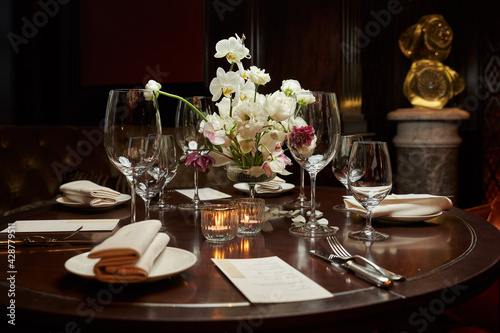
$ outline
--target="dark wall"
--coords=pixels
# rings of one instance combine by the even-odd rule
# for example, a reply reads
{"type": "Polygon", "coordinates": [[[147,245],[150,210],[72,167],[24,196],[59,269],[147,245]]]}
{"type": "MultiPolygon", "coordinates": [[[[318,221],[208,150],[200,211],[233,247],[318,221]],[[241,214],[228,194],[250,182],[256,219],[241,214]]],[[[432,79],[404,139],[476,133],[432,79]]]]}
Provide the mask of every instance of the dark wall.
{"type": "MultiPolygon", "coordinates": [[[[343,10],[347,3],[355,5],[359,21],[351,33],[370,35],[354,50],[360,55],[362,67],[362,111],[368,130],[381,139],[390,142],[395,133],[395,125],[386,120],[387,113],[398,108],[411,106],[403,95],[402,85],[411,63],[399,50],[397,41],[402,32],[425,14],[442,13],[454,31],[453,49],[445,64],[457,71],[466,80],[466,90],[448,104],[470,111],[471,119],[461,124],[460,134],[464,140],[460,148],[459,181],[459,206],[464,208],[480,204],[498,192],[498,174],[491,159],[485,159],[485,150],[498,152],[498,126],[489,132],[494,143],[493,150],[482,142],[486,111],[499,92],[492,89],[486,98],[481,93],[492,82],[490,60],[498,48],[499,21],[495,16],[500,6],[496,1],[479,0],[447,1],[422,0],[418,1],[336,0],[323,1],[319,0],[235,0],[191,0],[190,5],[202,10],[202,24],[189,24],[190,12],[183,1],[111,1],[116,6],[132,6],[143,21],[156,22],[156,29],[139,24],[126,23],[149,36],[151,43],[141,44],[145,53],[155,57],[151,64],[136,62],[125,54],[122,60],[139,69],[137,82],[117,78],[115,83],[112,75],[101,81],[86,81],[82,85],[81,68],[94,68],[82,51],[82,35],[89,46],[89,30],[82,31],[82,26],[102,27],[103,21],[116,29],[123,17],[109,5],[103,14],[103,1],[79,0],[28,1],[5,0],[0,3],[0,27],[3,36],[0,49],[0,77],[1,101],[0,124],[29,125],[98,125],[103,120],[108,89],[144,85],[148,76],[155,76],[146,67],[154,68],[161,59],[157,52],[165,52],[183,60],[194,48],[203,63],[188,80],[178,79],[164,84],[164,90],[181,95],[208,95],[208,85],[219,65],[227,69],[227,63],[213,59],[215,43],[236,33],[246,35],[252,58],[247,65],[257,65],[271,74],[272,80],[266,89],[274,92],[285,78],[296,78],[309,90],[334,90],[341,94],[342,66],[342,20],[347,19],[343,10]],[[173,35],[185,35],[186,31],[197,36],[192,40],[187,38],[171,50],[165,46],[173,35]],[[27,21],[34,23],[37,18],[39,25],[32,31],[25,27],[27,21]],[[166,20],[173,17],[178,19],[173,29],[166,20]],[[48,9],[40,8],[40,3],[58,4],[48,9]],[[483,170],[490,170],[488,180],[483,181],[483,170]],[[13,44],[10,32],[21,37],[13,44]],[[397,8],[397,12],[387,14],[389,8],[397,8]],[[93,18],[93,3],[98,11],[93,18]],[[190,45],[194,40],[197,44],[195,48],[190,45]],[[83,12],[85,24],[81,22],[83,12]]],[[[162,97],[160,104],[164,126],[172,126],[176,101],[162,97]]],[[[100,32],[109,38],[109,47],[115,48],[112,30],[106,29],[100,32]]],[[[182,69],[182,60],[175,70],[188,70],[189,63],[182,69]]],[[[97,68],[106,69],[106,64],[98,63],[97,68]]]]}

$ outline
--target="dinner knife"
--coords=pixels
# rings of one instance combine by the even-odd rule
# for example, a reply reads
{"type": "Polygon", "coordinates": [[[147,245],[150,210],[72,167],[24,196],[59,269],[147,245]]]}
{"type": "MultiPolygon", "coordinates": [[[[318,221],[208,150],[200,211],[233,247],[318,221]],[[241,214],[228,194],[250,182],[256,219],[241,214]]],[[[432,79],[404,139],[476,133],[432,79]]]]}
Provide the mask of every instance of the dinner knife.
{"type": "Polygon", "coordinates": [[[9,245],[14,246],[48,246],[60,244],[77,245],[81,245],[94,244],[97,242],[93,240],[56,240],[48,241],[50,240],[42,241],[28,241],[25,239],[14,239],[12,240],[0,240],[0,246],[4,247],[9,245]]]}
{"type": "Polygon", "coordinates": [[[385,276],[377,272],[370,270],[363,266],[358,264],[353,261],[340,258],[328,254],[318,250],[310,250],[310,254],[325,261],[329,263],[334,267],[353,272],[354,274],[368,282],[372,283],[378,287],[387,288],[392,287],[393,281],[385,276]]]}

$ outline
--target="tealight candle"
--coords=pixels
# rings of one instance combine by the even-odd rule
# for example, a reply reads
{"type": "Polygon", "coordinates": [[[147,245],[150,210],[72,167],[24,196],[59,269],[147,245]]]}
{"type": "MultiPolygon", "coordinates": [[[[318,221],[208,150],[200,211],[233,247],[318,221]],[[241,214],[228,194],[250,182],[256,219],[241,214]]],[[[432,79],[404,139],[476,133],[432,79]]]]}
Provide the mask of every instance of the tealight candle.
{"type": "Polygon", "coordinates": [[[232,201],[233,203],[239,207],[239,222],[238,233],[245,235],[250,235],[259,233],[262,229],[265,222],[265,203],[264,199],[254,198],[243,198],[232,201]]]}
{"type": "Polygon", "coordinates": [[[238,231],[238,223],[239,213],[237,205],[218,204],[214,204],[201,207],[201,229],[204,236],[208,241],[217,242],[222,242],[229,241],[235,238],[238,231]]]}

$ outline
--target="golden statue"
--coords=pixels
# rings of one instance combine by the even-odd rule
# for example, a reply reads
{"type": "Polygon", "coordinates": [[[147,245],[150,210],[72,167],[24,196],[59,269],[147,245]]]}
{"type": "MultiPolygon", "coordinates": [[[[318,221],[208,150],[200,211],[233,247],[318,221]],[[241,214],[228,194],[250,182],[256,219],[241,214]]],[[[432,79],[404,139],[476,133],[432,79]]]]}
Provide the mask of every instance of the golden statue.
{"type": "Polygon", "coordinates": [[[404,84],[404,93],[410,102],[415,107],[419,107],[440,109],[444,107],[448,101],[456,95],[464,90],[465,85],[464,81],[455,71],[441,63],[447,58],[451,50],[451,45],[453,38],[453,33],[448,24],[441,15],[425,15],[418,22],[407,29],[401,36],[399,40],[399,46],[404,55],[413,61],[413,63],[406,77],[404,84]]]}

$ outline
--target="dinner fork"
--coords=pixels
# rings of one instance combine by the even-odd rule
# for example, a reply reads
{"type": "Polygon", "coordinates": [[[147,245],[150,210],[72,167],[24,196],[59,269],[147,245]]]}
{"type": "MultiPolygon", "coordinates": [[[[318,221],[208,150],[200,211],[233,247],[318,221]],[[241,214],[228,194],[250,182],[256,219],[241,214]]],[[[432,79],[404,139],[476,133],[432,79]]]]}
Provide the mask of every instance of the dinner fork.
{"type": "Polygon", "coordinates": [[[343,247],[335,236],[328,236],[327,239],[328,242],[333,251],[334,255],[340,258],[347,260],[352,260],[359,259],[363,261],[388,278],[397,281],[401,281],[405,280],[405,277],[401,275],[392,272],[379,266],[373,262],[360,255],[352,255],[343,247]]]}

